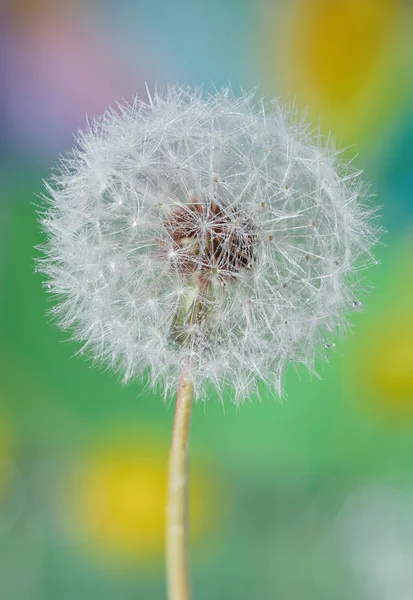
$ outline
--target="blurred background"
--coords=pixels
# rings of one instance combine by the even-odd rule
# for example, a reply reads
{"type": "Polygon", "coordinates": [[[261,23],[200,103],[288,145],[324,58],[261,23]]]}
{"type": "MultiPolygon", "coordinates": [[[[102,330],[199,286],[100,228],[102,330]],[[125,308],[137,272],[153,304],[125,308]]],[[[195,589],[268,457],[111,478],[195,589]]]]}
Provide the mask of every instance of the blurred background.
{"type": "Polygon", "coordinates": [[[290,371],[287,377],[287,400],[277,404],[263,393],[261,404],[236,407],[210,403],[195,406],[192,433],[192,581],[196,600],[407,600],[413,598],[413,240],[413,4],[408,0],[122,0],[87,1],[1,0],[0,7],[0,598],[17,600],[164,599],[163,542],[166,463],[174,409],[137,382],[122,388],[110,374],[94,371],[82,357],[71,358],[76,350],[44,317],[49,303],[33,264],[34,246],[41,242],[34,206],[57,156],[71,148],[74,133],[90,117],[148,87],[168,83],[260,86],[265,93],[296,101],[327,133],[331,128],[339,146],[370,179],[387,233],[376,253],[382,264],[368,271],[370,290],[364,312],[353,314],[354,332],[331,349],[331,364],[319,367],[323,381],[290,371]]]}

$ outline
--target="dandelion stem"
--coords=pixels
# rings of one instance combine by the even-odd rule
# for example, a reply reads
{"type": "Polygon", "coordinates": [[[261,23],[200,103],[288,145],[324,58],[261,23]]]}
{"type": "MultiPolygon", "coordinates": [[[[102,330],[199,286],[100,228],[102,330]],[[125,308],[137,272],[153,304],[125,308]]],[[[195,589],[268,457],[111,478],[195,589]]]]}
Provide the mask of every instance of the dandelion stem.
{"type": "Polygon", "coordinates": [[[177,395],[172,440],[169,458],[169,471],[166,530],[166,560],[168,600],[189,600],[190,596],[188,577],[187,543],[189,523],[188,506],[189,463],[188,450],[191,411],[193,398],[193,385],[188,369],[183,369],[180,376],[177,395]]]}

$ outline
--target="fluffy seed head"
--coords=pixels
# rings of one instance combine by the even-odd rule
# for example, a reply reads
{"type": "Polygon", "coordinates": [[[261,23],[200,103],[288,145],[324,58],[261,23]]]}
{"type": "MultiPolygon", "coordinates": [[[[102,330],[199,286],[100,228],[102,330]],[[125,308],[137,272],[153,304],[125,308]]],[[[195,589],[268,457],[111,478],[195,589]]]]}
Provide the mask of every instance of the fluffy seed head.
{"type": "Polygon", "coordinates": [[[346,327],[346,311],[360,307],[360,270],[373,261],[369,251],[377,236],[365,203],[368,192],[359,174],[339,159],[330,142],[308,128],[295,112],[274,102],[256,101],[253,94],[235,95],[229,88],[211,95],[175,86],[163,94],[156,92],[148,104],[138,99],[98,118],[85,133],[80,133],[71,155],[61,161],[59,173],[47,184],[47,207],[40,217],[48,238],[39,267],[48,277],[47,287],[58,299],[53,311],[63,329],[69,329],[93,358],[120,371],[126,381],[148,370],[152,384],[161,383],[166,394],[175,387],[180,369],[190,363],[198,398],[204,395],[209,380],[220,394],[228,385],[237,403],[255,392],[258,379],[280,394],[287,363],[302,363],[313,371],[316,356],[324,357],[334,331],[346,327]]]}

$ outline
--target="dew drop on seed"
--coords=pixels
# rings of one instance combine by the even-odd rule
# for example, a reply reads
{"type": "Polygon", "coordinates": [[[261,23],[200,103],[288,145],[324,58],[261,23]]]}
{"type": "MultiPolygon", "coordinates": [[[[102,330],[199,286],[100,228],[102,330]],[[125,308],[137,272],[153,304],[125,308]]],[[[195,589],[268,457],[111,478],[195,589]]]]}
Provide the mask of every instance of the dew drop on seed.
{"type": "Polygon", "coordinates": [[[358,309],[361,308],[361,304],[362,305],[360,301],[359,301],[356,300],[352,302],[352,306],[354,309],[358,309]]]}

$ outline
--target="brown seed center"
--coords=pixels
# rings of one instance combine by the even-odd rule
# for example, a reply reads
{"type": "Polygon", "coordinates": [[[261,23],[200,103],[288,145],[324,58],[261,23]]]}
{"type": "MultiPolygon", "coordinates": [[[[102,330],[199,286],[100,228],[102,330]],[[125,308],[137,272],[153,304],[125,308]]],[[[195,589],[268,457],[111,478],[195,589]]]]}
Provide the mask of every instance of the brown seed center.
{"type": "Polygon", "coordinates": [[[197,272],[200,283],[206,284],[214,278],[219,280],[222,284],[234,280],[241,270],[252,266],[254,255],[253,249],[255,238],[252,224],[235,207],[227,208],[218,205],[215,200],[201,201],[195,197],[191,197],[189,203],[171,212],[164,224],[168,239],[161,241],[162,252],[167,255],[172,267],[189,277],[197,272]]]}

